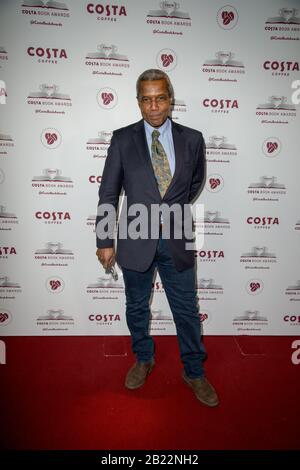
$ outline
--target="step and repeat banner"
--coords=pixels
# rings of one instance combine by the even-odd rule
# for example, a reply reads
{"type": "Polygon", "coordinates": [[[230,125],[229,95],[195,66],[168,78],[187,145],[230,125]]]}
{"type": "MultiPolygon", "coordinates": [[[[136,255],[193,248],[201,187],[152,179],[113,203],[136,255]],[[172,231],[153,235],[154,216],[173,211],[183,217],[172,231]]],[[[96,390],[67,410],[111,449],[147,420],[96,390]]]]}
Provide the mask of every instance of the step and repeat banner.
{"type": "MultiPolygon", "coordinates": [[[[109,2],[34,0],[0,0],[0,232],[0,335],[127,335],[124,288],[121,270],[117,267],[117,280],[104,272],[95,255],[95,221],[99,187],[112,131],[141,119],[134,92],[136,79],[145,68],[158,68],[168,73],[176,91],[172,115],[175,121],[202,131],[207,145],[207,181],[198,202],[204,204],[204,213],[194,221],[199,237],[204,234],[204,244],[196,252],[199,313],[205,334],[298,335],[300,330],[300,192],[299,185],[300,109],[300,0],[234,0],[228,4],[220,0],[115,0],[109,2]]],[[[153,282],[151,332],[160,335],[176,333],[161,281],[158,275],[153,282]]]]}

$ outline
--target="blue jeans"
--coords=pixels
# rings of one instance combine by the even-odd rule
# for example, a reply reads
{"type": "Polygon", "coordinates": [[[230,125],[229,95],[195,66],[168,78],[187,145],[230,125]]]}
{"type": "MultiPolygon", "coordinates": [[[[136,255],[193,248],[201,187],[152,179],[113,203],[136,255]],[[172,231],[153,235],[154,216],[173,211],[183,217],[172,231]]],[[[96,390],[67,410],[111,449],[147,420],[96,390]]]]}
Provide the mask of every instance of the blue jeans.
{"type": "Polygon", "coordinates": [[[149,334],[150,311],[149,302],[152,290],[152,285],[154,272],[157,267],[173,316],[176,327],[181,359],[187,376],[191,378],[204,377],[203,361],[207,355],[201,339],[200,328],[200,320],[198,312],[195,285],[195,271],[194,267],[180,272],[176,270],[170,253],[165,240],[160,237],[155,257],[149,269],[144,273],[122,268],[125,286],[126,302],[126,316],[127,324],[131,334],[132,342],[132,348],[139,362],[147,362],[154,358],[154,340],[149,334]]]}

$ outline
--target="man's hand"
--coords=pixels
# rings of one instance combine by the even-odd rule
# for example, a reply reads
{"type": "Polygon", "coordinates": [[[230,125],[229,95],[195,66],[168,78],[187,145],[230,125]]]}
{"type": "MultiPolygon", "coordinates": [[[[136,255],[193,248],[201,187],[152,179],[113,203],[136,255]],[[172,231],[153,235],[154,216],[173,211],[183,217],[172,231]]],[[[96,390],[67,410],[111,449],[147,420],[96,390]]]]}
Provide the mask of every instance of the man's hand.
{"type": "Polygon", "coordinates": [[[114,264],[115,260],[115,249],[112,247],[108,248],[101,248],[97,249],[96,254],[101,264],[103,265],[104,269],[108,269],[114,264]]]}

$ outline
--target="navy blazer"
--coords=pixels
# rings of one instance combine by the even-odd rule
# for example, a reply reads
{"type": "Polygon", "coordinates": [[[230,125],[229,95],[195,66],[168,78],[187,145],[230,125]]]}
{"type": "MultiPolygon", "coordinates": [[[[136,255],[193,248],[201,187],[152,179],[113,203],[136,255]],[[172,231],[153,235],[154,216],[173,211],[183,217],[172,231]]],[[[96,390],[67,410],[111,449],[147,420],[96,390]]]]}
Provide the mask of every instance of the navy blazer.
{"type": "MultiPolygon", "coordinates": [[[[205,177],[205,148],[202,133],[188,127],[172,122],[172,131],[175,153],[175,171],[171,182],[163,198],[160,194],[153,169],[145,134],[144,120],[114,131],[106,160],[99,190],[99,204],[111,204],[117,210],[122,187],[127,198],[127,209],[133,204],[142,202],[149,211],[149,225],[151,222],[150,205],[166,203],[169,207],[177,203],[182,207],[192,201],[199,193],[203,185],[205,177]]],[[[120,238],[118,229],[116,253],[116,260],[121,267],[143,272],[147,270],[153,260],[157,246],[158,236],[151,238],[124,239],[120,238]]],[[[193,250],[186,250],[186,239],[183,233],[181,239],[174,238],[174,228],[171,221],[170,231],[171,235],[167,242],[177,270],[181,271],[194,265],[195,259],[193,250]]],[[[97,237],[97,248],[112,247],[114,243],[112,238],[101,239],[97,237]]],[[[136,216],[128,216],[127,212],[122,209],[119,221],[119,230],[121,221],[132,221],[136,216]]],[[[96,226],[105,216],[96,216],[96,226]]],[[[184,220],[182,221],[182,233],[183,229],[184,220]]]]}

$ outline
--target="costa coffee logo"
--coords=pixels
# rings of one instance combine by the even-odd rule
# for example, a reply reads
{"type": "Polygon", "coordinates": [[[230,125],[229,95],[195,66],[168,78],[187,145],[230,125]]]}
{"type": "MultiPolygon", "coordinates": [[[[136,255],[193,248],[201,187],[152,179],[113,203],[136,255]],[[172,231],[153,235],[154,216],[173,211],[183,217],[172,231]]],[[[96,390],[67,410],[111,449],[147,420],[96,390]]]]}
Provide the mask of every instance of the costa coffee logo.
{"type": "Polygon", "coordinates": [[[45,128],[41,133],[40,138],[42,143],[46,148],[51,149],[55,149],[59,147],[62,141],[62,138],[60,133],[57,129],[53,128],[45,128]]]}
{"type": "Polygon", "coordinates": [[[0,308],[0,327],[3,327],[8,325],[12,320],[12,316],[9,310],[3,309],[5,308],[0,308]]]}
{"type": "Polygon", "coordinates": [[[67,54],[65,49],[53,48],[45,47],[47,48],[30,46],[27,49],[27,54],[31,57],[36,57],[38,62],[41,63],[53,63],[57,64],[59,59],[60,60],[67,59],[67,54]]]}
{"type": "Polygon", "coordinates": [[[110,324],[121,321],[120,315],[119,314],[115,314],[110,313],[106,314],[90,314],[88,318],[89,318],[89,321],[98,323],[99,324],[110,324]]]}
{"type": "Polygon", "coordinates": [[[222,29],[229,30],[233,29],[237,24],[238,20],[238,13],[236,9],[232,6],[230,5],[226,5],[224,6],[218,10],[217,15],[217,22],[218,24],[222,29]]]}
{"type": "Polygon", "coordinates": [[[252,279],[248,281],[245,287],[248,294],[252,295],[256,295],[260,294],[263,290],[264,286],[263,282],[259,279],[252,279]]]}
{"type": "Polygon", "coordinates": [[[204,98],[202,103],[204,107],[211,110],[211,112],[218,113],[229,113],[231,110],[240,108],[239,107],[238,102],[236,99],[224,99],[208,98],[204,98]]]}
{"type": "Polygon", "coordinates": [[[281,149],[281,144],[280,140],[276,137],[267,137],[269,138],[265,139],[262,145],[262,149],[265,156],[270,157],[274,157],[278,155],[280,153],[281,149]]]}
{"type": "Polygon", "coordinates": [[[89,182],[93,184],[96,183],[98,183],[100,185],[101,183],[102,175],[96,175],[98,176],[92,175],[90,176],[89,177],[89,182]]]}
{"type": "Polygon", "coordinates": [[[212,314],[207,310],[201,310],[199,314],[199,318],[201,323],[204,327],[210,323],[211,322],[212,314]]]}
{"type": "Polygon", "coordinates": [[[157,66],[161,69],[167,72],[172,70],[176,68],[177,64],[177,56],[174,50],[170,49],[163,49],[158,52],[158,53],[156,57],[157,66]]]}
{"type": "Polygon", "coordinates": [[[127,15],[126,9],[124,5],[106,4],[101,4],[87,3],[87,12],[90,14],[95,15],[96,19],[100,21],[105,21],[116,22],[119,18],[128,16],[127,15]]]}
{"type": "Polygon", "coordinates": [[[224,251],[222,250],[211,250],[205,251],[207,250],[202,250],[200,251],[195,251],[195,257],[199,257],[200,259],[205,261],[207,260],[212,261],[216,261],[216,260],[221,258],[224,259],[224,251]]]}
{"type": "Polygon", "coordinates": [[[206,189],[210,192],[216,193],[221,191],[223,189],[224,185],[224,181],[222,176],[218,174],[212,174],[208,176],[206,184],[206,189]]]}
{"type": "Polygon", "coordinates": [[[116,91],[111,88],[107,87],[100,89],[97,94],[97,100],[100,107],[106,110],[114,108],[117,105],[118,101],[118,97],[116,91]]]}
{"type": "Polygon", "coordinates": [[[266,60],[263,64],[263,66],[264,70],[271,71],[273,77],[274,76],[289,76],[291,71],[292,72],[299,72],[299,62],[295,61],[286,61],[266,60]]]}
{"type": "Polygon", "coordinates": [[[296,314],[284,314],[283,319],[284,322],[290,324],[292,326],[300,326],[300,315],[296,314]]]}
{"type": "Polygon", "coordinates": [[[277,217],[263,216],[264,217],[256,216],[251,216],[247,218],[247,224],[254,226],[254,228],[262,228],[269,229],[273,226],[275,225],[279,226],[279,218],[277,217]]]}
{"type": "Polygon", "coordinates": [[[16,255],[17,253],[16,248],[13,246],[0,246],[0,254],[1,258],[8,258],[8,256],[12,255],[16,255]]]}
{"type": "Polygon", "coordinates": [[[47,289],[49,292],[57,294],[62,292],[64,290],[65,284],[62,278],[61,278],[57,276],[52,276],[54,277],[50,277],[47,279],[45,284],[47,289]]]}
{"type": "Polygon", "coordinates": [[[46,223],[51,224],[60,224],[64,221],[68,220],[72,220],[69,212],[59,211],[55,211],[51,212],[47,211],[37,211],[35,214],[35,218],[38,220],[42,220],[46,223]]]}

